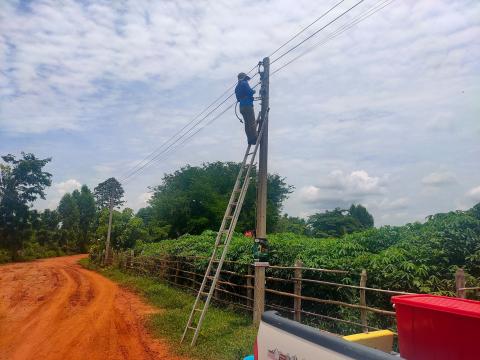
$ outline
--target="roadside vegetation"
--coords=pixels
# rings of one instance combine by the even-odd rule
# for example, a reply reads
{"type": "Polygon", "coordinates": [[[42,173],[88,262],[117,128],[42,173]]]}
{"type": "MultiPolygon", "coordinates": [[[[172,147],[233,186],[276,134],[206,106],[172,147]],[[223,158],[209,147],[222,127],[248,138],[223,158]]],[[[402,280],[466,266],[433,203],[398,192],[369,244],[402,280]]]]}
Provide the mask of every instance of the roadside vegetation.
{"type": "Polygon", "coordinates": [[[87,259],[81,261],[83,266],[99,272],[122,286],[139,294],[149,303],[162,311],[148,316],[147,325],[156,337],[168,339],[174,352],[179,355],[185,355],[193,359],[208,360],[212,359],[225,360],[236,360],[241,359],[246,355],[253,353],[252,345],[256,335],[256,330],[251,324],[251,316],[238,311],[238,309],[211,307],[206,318],[200,337],[195,347],[190,347],[188,342],[180,345],[180,339],[195,297],[183,291],[171,287],[152,278],[128,274],[113,268],[98,268],[87,259]]]}
{"type": "MultiPolygon", "coordinates": [[[[290,233],[269,234],[270,255],[270,263],[274,265],[293,265],[296,259],[301,259],[306,267],[348,270],[357,275],[365,268],[369,275],[368,282],[369,286],[401,291],[452,294],[454,287],[454,275],[456,268],[463,267],[467,275],[467,282],[473,286],[479,286],[480,270],[480,203],[469,210],[438,214],[429,216],[424,224],[414,223],[401,226],[385,226],[348,234],[338,238],[316,238],[290,233]]],[[[167,240],[155,243],[137,243],[136,252],[148,255],[209,256],[215,239],[215,231],[207,231],[200,235],[186,235],[174,240],[167,240]]],[[[252,252],[252,240],[238,233],[233,238],[227,259],[248,263],[253,261],[252,252]]],[[[342,280],[347,283],[358,283],[356,278],[347,276],[342,280]]]]}
{"type": "MultiPolygon", "coordinates": [[[[155,187],[147,206],[136,213],[128,207],[118,210],[123,201],[123,188],[113,177],[101,183],[92,191],[85,184],[79,189],[64,195],[56,209],[40,211],[31,208],[36,198],[43,198],[53,176],[43,169],[51,159],[38,159],[34,154],[23,154],[18,158],[12,155],[3,156],[0,166],[0,262],[29,259],[89,251],[97,254],[104,249],[108,225],[109,205],[107,184],[115,183],[115,195],[111,244],[114,250],[134,249],[145,254],[209,255],[215,236],[215,231],[223,215],[239,164],[216,162],[194,167],[187,166],[163,177],[161,184],[155,187]]],[[[476,284],[480,275],[480,203],[469,210],[432,215],[425,222],[374,228],[374,219],[365,207],[356,203],[346,209],[339,208],[311,215],[308,220],[281,214],[283,202],[293,190],[280,175],[270,173],[268,198],[269,210],[269,238],[271,249],[270,261],[274,264],[293,264],[296,259],[302,260],[306,266],[343,269],[358,273],[364,268],[369,272],[368,282],[371,286],[417,292],[451,293],[455,269],[462,266],[467,274],[467,284],[476,284]]],[[[240,233],[254,228],[255,182],[253,178],[237,228],[240,233]]],[[[252,240],[239,234],[234,237],[229,256],[230,260],[252,261],[252,240]]],[[[344,281],[357,282],[347,277],[344,281]]]]}

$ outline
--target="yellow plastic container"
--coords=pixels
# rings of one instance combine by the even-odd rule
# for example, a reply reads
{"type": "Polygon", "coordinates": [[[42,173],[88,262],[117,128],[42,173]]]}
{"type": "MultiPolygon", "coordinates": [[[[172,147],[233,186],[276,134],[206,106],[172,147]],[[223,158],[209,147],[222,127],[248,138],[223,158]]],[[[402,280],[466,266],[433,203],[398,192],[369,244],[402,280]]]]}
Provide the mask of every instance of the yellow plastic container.
{"type": "Polygon", "coordinates": [[[366,333],[362,333],[345,336],[342,338],[348,341],[357,343],[373,348],[389,353],[392,351],[393,345],[393,338],[394,332],[387,330],[380,330],[366,333]]]}

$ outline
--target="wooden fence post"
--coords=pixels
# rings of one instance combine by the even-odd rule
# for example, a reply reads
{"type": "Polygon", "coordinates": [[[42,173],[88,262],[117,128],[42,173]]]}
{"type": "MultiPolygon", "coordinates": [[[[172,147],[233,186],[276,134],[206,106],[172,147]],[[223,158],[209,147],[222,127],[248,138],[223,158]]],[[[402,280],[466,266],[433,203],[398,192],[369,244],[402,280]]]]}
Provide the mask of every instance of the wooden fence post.
{"type": "Polygon", "coordinates": [[[176,267],[174,279],[174,283],[177,284],[178,282],[178,278],[180,271],[180,262],[177,257],[176,260],[176,267]]]}
{"type": "Polygon", "coordinates": [[[455,274],[456,294],[456,296],[460,298],[466,298],[465,287],[465,276],[464,271],[462,268],[458,268],[455,274]]]}
{"type": "Polygon", "coordinates": [[[301,322],[301,307],[302,307],[301,303],[302,301],[300,295],[301,297],[302,287],[302,272],[303,262],[300,260],[296,260],[295,264],[294,275],[295,280],[294,285],[294,294],[298,296],[294,298],[294,320],[298,322],[301,322]]]}
{"type": "MultiPolygon", "coordinates": [[[[196,276],[195,271],[196,271],[195,267],[194,268],[193,266],[189,268],[192,269],[192,275],[191,273],[192,279],[192,287],[195,291],[196,287],[196,276]]],[[[186,261],[188,261],[187,258],[186,261]]]]}
{"type": "MultiPolygon", "coordinates": [[[[367,312],[365,308],[360,309],[361,322],[363,326],[363,332],[368,332],[367,312]]],[[[363,269],[361,273],[360,282],[360,287],[364,288],[365,286],[366,288],[367,278],[367,273],[365,269],[363,269]]],[[[366,301],[366,293],[365,289],[360,289],[360,305],[365,307],[367,306],[366,301]]]]}
{"type": "Polygon", "coordinates": [[[134,260],[134,251],[135,250],[131,249],[130,254],[130,267],[133,268],[134,260]]]}
{"type": "Polygon", "coordinates": [[[165,256],[160,259],[160,278],[165,279],[166,279],[166,261],[167,257],[165,256]]]}
{"type": "Polygon", "coordinates": [[[247,304],[245,304],[249,307],[253,307],[253,286],[252,277],[253,273],[251,264],[248,264],[248,268],[247,271],[248,277],[246,278],[247,292],[246,290],[247,298],[247,304]]]}
{"type": "Polygon", "coordinates": [[[123,270],[126,270],[127,268],[127,258],[128,256],[126,251],[124,251],[123,253],[122,251],[122,256],[121,260],[122,260],[121,262],[123,270]]]}
{"type": "Polygon", "coordinates": [[[264,311],[265,307],[265,271],[266,267],[270,264],[267,262],[255,262],[255,280],[254,299],[253,322],[254,325],[257,326],[261,323],[261,317],[264,311]]]}

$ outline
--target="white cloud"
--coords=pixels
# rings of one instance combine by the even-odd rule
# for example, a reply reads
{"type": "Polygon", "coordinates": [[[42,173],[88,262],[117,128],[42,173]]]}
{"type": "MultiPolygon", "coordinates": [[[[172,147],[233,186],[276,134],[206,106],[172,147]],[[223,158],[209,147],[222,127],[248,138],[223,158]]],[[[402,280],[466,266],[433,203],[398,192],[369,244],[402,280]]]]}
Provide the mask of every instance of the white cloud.
{"type": "Polygon", "coordinates": [[[429,174],[422,178],[422,184],[433,187],[441,187],[451,185],[457,182],[456,177],[453,173],[449,172],[433,172],[429,174]]]}
{"type": "Polygon", "coordinates": [[[480,201],[480,186],[478,186],[471,189],[467,192],[467,195],[471,200],[476,201],[480,201]]]}
{"type": "MultiPolygon", "coordinates": [[[[139,0],[134,2],[89,2],[43,0],[35,2],[0,1],[0,153],[18,153],[23,150],[54,157],[50,169],[56,179],[79,179],[91,185],[113,176],[119,178],[141,159],[165,141],[235,81],[235,73],[246,70],[331,6],[335,1],[278,0],[272,13],[270,2],[248,3],[244,0],[201,2],[157,2],[139,0]],[[253,14],[269,14],[260,21],[253,14]]],[[[480,77],[478,62],[480,55],[480,1],[428,1],[398,0],[337,38],[319,47],[273,76],[271,83],[270,170],[278,172],[298,189],[287,202],[285,208],[291,215],[309,212],[312,207],[338,206],[356,199],[377,208],[375,215],[385,223],[401,221],[388,207],[402,207],[395,199],[409,198],[408,213],[402,221],[416,220],[419,215],[451,210],[455,199],[466,198],[464,184],[474,185],[480,177],[479,107],[480,77]],[[441,180],[430,177],[424,185],[421,180],[431,171],[439,172],[438,163],[448,168],[458,181],[450,184],[447,191],[439,192],[441,180]],[[332,169],[365,169],[363,173],[346,172],[336,176],[329,174],[332,169]],[[384,174],[389,174],[387,187],[384,174]]],[[[126,199],[135,208],[147,186],[159,184],[163,172],[172,172],[184,165],[213,161],[240,161],[245,141],[241,126],[231,110],[197,135],[181,149],[158,161],[126,185],[126,199]]],[[[274,70],[345,23],[346,18],[342,18],[313,39],[272,65],[274,70]]],[[[354,10],[356,15],[371,6],[373,1],[366,1],[354,10]]],[[[339,14],[334,12],[313,27],[317,29],[339,14]]],[[[345,10],[356,1],[346,0],[338,11],[345,10]]]]}
{"type": "Polygon", "coordinates": [[[34,204],[36,209],[42,210],[47,208],[52,209],[56,209],[63,195],[70,193],[77,189],[80,189],[82,185],[78,180],[74,179],[69,179],[62,182],[53,183],[52,187],[46,190],[46,200],[39,200],[34,204]]]}
{"type": "Polygon", "coordinates": [[[320,185],[314,185],[306,186],[300,189],[300,197],[305,203],[314,204],[320,204],[327,208],[334,206],[343,206],[352,203],[362,201],[369,197],[379,195],[384,192],[384,186],[383,182],[379,177],[371,176],[364,170],[359,170],[346,173],[340,170],[335,170],[330,173],[325,180],[320,182],[320,185]]]}
{"type": "Polygon", "coordinates": [[[66,193],[71,192],[74,190],[78,189],[82,186],[80,182],[75,179],[69,179],[67,180],[62,182],[56,183],[53,184],[53,188],[54,188],[58,195],[62,196],[66,193]]]}
{"type": "Polygon", "coordinates": [[[378,208],[384,211],[393,211],[404,210],[408,208],[411,203],[410,199],[406,198],[399,198],[394,200],[386,199],[382,199],[382,201],[376,205],[378,208]]]}

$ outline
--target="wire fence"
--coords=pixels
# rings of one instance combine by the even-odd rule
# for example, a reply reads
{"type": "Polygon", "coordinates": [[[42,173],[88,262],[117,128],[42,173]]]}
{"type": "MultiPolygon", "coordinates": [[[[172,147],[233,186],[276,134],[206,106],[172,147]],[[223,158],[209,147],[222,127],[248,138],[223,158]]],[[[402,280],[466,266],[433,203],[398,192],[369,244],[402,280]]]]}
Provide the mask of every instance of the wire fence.
{"type": "MultiPolygon", "coordinates": [[[[286,317],[340,335],[377,330],[390,329],[396,336],[396,318],[391,303],[391,296],[414,294],[409,292],[377,288],[367,286],[367,273],[364,269],[359,275],[344,270],[304,267],[300,260],[292,266],[271,265],[265,269],[265,283],[261,291],[256,291],[255,279],[258,269],[252,264],[239,261],[225,260],[219,280],[213,294],[213,301],[223,307],[229,307],[252,314],[257,296],[264,295],[265,308],[277,311],[286,317]],[[352,283],[352,279],[356,279],[359,285],[352,283]]],[[[132,250],[125,252],[114,252],[110,257],[110,264],[133,274],[154,278],[192,293],[196,294],[201,285],[210,258],[202,256],[167,256],[135,254],[132,250]]],[[[465,282],[465,275],[462,269],[458,269],[455,274],[455,280],[457,296],[465,298],[468,291],[478,292],[480,287],[466,287],[465,282]]],[[[93,260],[104,264],[104,253],[92,257],[93,260]]]]}
{"type": "MultiPolygon", "coordinates": [[[[340,335],[383,329],[389,329],[396,333],[396,324],[395,313],[390,303],[390,295],[410,294],[406,292],[366,287],[366,272],[359,274],[353,274],[343,270],[304,267],[299,261],[293,266],[269,266],[266,270],[264,294],[265,308],[275,310],[284,316],[340,335]],[[355,277],[359,278],[359,285],[345,283],[355,277]],[[374,292],[374,296],[368,295],[374,292]]],[[[192,293],[196,294],[204,277],[209,258],[200,256],[146,256],[128,251],[113,253],[111,257],[112,265],[134,274],[155,278],[192,293]]],[[[221,271],[221,275],[214,292],[213,301],[224,307],[230,307],[252,314],[255,301],[255,280],[256,270],[253,264],[237,261],[226,260],[221,271]]],[[[103,262],[101,254],[96,261],[103,262]]]]}

